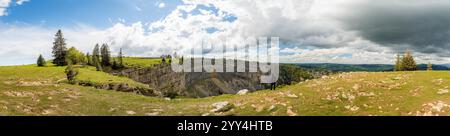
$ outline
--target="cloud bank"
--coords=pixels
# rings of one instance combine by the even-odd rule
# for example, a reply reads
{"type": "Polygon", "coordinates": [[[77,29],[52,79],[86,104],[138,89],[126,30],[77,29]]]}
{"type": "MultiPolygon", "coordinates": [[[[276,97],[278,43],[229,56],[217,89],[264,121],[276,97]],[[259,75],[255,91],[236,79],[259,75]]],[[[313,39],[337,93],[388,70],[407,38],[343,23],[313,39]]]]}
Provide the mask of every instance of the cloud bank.
{"type": "MultiPolygon", "coordinates": [[[[377,1],[361,0],[284,0],[280,1],[262,0],[183,0],[183,4],[179,6],[166,17],[154,22],[138,22],[128,25],[119,22],[110,28],[101,30],[85,26],[81,30],[76,28],[63,29],[67,37],[74,45],[88,51],[97,42],[106,42],[111,44],[113,52],[121,48],[130,56],[157,56],[175,51],[186,51],[199,45],[203,39],[221,39],[233,44],[242,43],[242,38],[253,37],[280,37],[281,43],[282,62],[295,62],[299,63],[306,62],[357,63],[392,63],[396,54],[409,50],[413,51],[419,63],[450,63],[450,13],[450,2],[443,0],[430,0],[426,1],[416,0],[381,0],[377,1]]],[[[34,41],[42,41],[42,45],[32,45],[51,48],[52,35],[56,30],[20,27],[14,30],[28,32],[47,36],[35,36],[40,38],[34,41]]],[[[9,45],[19,46],[26,43],[18,43],[9,45]]],[[[27,54],[37,54],[36,50],[27,54]]],[[[26,36],[18,32],[17,36],[26,36]]],[[[0,38],[1,42],[9,38],[0,38]]],[[[8,53],[14,53],[12,48],[8,53]]],[[[1,48],[8,45],[0,45],[1,48]]]]}

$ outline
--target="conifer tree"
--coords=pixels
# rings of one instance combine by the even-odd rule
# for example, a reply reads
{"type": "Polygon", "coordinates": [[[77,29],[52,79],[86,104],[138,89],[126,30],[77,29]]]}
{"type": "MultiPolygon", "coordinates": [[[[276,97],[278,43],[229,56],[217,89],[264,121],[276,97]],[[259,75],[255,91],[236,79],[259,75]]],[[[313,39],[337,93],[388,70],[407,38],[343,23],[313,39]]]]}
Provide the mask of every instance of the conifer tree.
{"type": "Polygon", "coordinates": [[[102,69],[100,61],[100,53],[99,49],[100,51],[99,47],[100,48],[98,44],[96,44],[93,51],[92,60],[93,60],[93,64],[96,68],[97,71],[102,71],[102,69]]]}
{"type": "Polygon", "coordinates": [[[39,55],[38,59],[37,60],[37,66],[41,67],[45,66],[46,61],[45,60],[42,55],[39,55]]]}
{"type": "Polygon", "coordinates": [[[67,65],[66,59],[67,49],[66,45],[65,40],[63,37],[62,31],[60,30],[59,29],[55,36],[55,38],[53,44],[53,51],[52,51],[54,59],[53,60],[53,64],[55,64],[57,66],[63,66],[67,65]]]}
{"type": "Polygon", "coordinates": [[[123,57],[122,48],[120,48],[118,59],[118,64],[120,68],[123,68],[124,66],[123,61],[123,57]]]}
{"type": "Polygon", "coordinates": [[[109,46],[107,44],[103,44],[100,50],[101,50],[101,62],[102,66],[111,66],[111,60],[110,62],[111,54],[110,56],[109,46]]]}
{"type": "Polygon", "coordinates": [[[402,65],[402,70],[408,71],[412,71],[416,70],[416,63],[413,57],[411,52],[409,51],[407,51],[404,56],[402,60],[401,67],[402,65]]]}

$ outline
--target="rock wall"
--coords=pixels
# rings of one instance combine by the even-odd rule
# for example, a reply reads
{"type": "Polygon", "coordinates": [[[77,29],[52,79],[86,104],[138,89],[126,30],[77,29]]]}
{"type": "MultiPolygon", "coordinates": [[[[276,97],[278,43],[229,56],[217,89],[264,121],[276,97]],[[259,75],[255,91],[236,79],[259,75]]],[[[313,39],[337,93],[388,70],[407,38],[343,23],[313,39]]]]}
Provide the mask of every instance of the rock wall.
{"type": "Polygon", "coordinates": [[[189,73],[181,73],[173,72],[170,64],[160,64],[149,68],[129,68],[112,74],[120,76],[124,76],[132,79],[139,82],[147,84],[152,88],[164,94],[168,97],[175,95],[191,97],[202,97],[215,96],[223,94],[236,94],[239,90],[246,89],[253,91],[258,90],[265,89],[264,84],[260,84],[259,80],[261,75],[258,73],[207,73],[203,72],[189,73]]]}

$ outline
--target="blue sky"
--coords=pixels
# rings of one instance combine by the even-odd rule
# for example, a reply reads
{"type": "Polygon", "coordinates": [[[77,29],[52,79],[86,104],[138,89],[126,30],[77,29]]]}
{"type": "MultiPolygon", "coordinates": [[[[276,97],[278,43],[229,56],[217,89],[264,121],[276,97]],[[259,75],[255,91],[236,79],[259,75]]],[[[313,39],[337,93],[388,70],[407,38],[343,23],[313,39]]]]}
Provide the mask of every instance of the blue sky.
{"type": "Polygon", "coordinates": [[[138,22],[138,21],[145,22],[152,22],[163,18],[172,11],[182,2],[178,0],[163,0],[165,1],[157,0],[30,0],[19,6],[12,6],[7,9],[8,16],[0,16],[0,22],[19,25],[39,25],[44,27],[57,28],[69,27],[80,24],[92,26],[98,28],[107,28],[112,26],[118,22],[125,21],[124,24],[138,22]],[[159,7],[160,3],[164,3],[164,7],[159,7]]]}

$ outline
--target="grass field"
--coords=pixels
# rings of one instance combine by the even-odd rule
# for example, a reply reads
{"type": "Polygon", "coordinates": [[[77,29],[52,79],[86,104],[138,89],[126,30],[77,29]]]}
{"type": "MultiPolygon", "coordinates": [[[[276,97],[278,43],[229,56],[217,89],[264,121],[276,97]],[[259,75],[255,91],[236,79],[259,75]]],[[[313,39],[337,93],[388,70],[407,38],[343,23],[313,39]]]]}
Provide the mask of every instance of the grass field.
{"type": "Polygon", "coordinates": [[[124,57],[123,60],[124,64],[129,67],[151,67],[156,64],[160,64],[162,61],[162,59],[156,58],[147,58],[131,57],[124,57]]]}
{"type": "MultiPolygon", "coordinates": [[[[190,98],[169,99],[150,97],[128,93],[104,90],[66,84],[60,81],[65,81],[64,67],[38,67],[31,65],[25,66],[10,66],[0,67],[0,115],[125,115],[146,115],[150,116],[159,115],[274,115],[308,116],[313,115],[414,115],[450,115],[450,95],[448,91],[450,84],[450,72],[442,71],[432,71],[370,73],[366,72],[356,73],[345,73],[308,81],[295,85],[285,87],[275,91],[264,90],[244,95],[225,95],[198,99],[190,98]],[[232,106],[231,110],[223,112],[212,112],[212,103],[228,101],[232,106]]],[[[94,71],[90,69],[83,69],[80,78],[87,79],[97,82],[106,82],[110,80],[120,82],[133,82],[129,80],[94,71]]]]}

